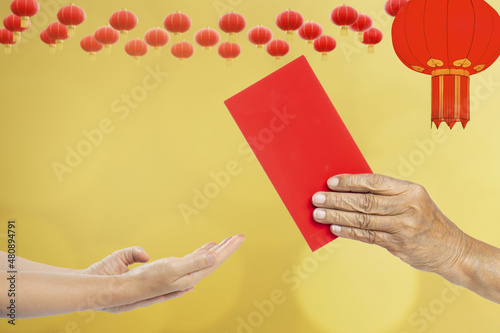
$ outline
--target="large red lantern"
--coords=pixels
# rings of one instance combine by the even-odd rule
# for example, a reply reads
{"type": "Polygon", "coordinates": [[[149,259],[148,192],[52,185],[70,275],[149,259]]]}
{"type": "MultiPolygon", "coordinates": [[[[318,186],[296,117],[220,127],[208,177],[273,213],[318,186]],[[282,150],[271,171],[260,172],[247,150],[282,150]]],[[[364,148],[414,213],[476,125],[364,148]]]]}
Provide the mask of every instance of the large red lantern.
{"type": "Polygon", "coordinates": [[[135,39],[128,41],[125,46],[125,50],[128,55],[133,56],[136,61],[139,61],[141,57],[147,54],[148,50],[148,46],[146,42],[140,39],[135,39]]]}
{"type": "Polygon", "coordinates": [[[276,24],[281,30],[286,31],[287,35],[293,37],[294,31],[298,30],[302,25],[304,21],[303,16],[299,13],[295,11],[291,10],[287,10],[280,13],[276,18],[276,24]]]}
{"type": "Polygon", "coordinates": [[[1,28],[0,31],[0,43],[5,45],[5,54],[11,54],[12,50],[12,45],[16,43],[13,39],[13,33],[5,28],[1,28]]]}
{"type": "Polygon", "coordinates": [[[86,18],[86,14],[83,9],[73,4],[62,7],[59,11],[57,15],[59,22],[69,27],[68,28],[68,36],[72,36],[76,27],[84,22],[86,18]]]}
{"type": "Polygon", "coordinates": [[[188,42],[184,41],[176,43],[171,46],[171,52],[174,56],[182,61],[184,61],[189,58],[194,54],[194,48],[192,44],[188,42]]]}
{"type": "Polygon", "coordinates": [[[285,41],[280,39],[275,39],[271,41],[266,45],[266,51],[277,60],[279,60],[288,53],[290,48],[288,42],[285,41]]]}
{"type": "Polygon", "coordinates": [[[110,26],[104,26],[99,28],[95,31],[94,36],[98,42],[104,45],[104,47],[110,50],[111,46],[119,41],[120,37],[120,33],[116,30],[110,26]]]}
{"type": "Polygon", "coordinates": [[[318,38],[322,35],[323,31],[323,29],[320,24],[310,21],[306,21],[301,27],[298,31],[299,36],[303,39],[306,40],[307,43],[312,44],[314,40],[318,38]]]}
{"type": "Polygon", "coordinates": [[[331,15],[331,19],[333,23],[341,27],[341,36],[348,36],[348,27],[356,22],[358,17],[358,12],[353,7],[345,5],[337,7],[332,11],[331,15]]]}
{"type": "Polygon", "coordinates": [[[375,28],[370,28],[370,29],[364,32],[363,39],[363,43],[367,45],[368,45],[368,53],[374,53],[374,45],[375,45],[381,42],[383,38],[383,34],[382,33],[379,29],[375,28]]]}
{"type": "Polygon", "coordinates": [[[59,50],[62,50],[63,45],[63,41],[69,38],[68,34],[68,30],[66,26],[63,24],[59,22],[54,22],[50,24],[49,24],[47,28],[47,32],[50,38],[56,40],[56,43],[59,50]]]}
{"type": "Polygon", "coordinates": [[[221,57],[226,59],[226,62],[230,62],[239,55],[241,51],[241,47],[236,43],[232,43],[227,41],[222,43],[221,43],[218,48],[218,53],[221,57]]]}
{"type": "Polygon", "coordinates": [[[469,77],[490,67],[499,56],[500,44],[500,18],[497,12],[483,0],[455,0],[451,3],[447,0],[434,0],[431,7],[426,0],[411,0],[402,9],[395,18],[392,29],[393,46],[397,55],[404,64],[412,70],[432,76],[432,122],[438,127],[443,120],[451,129],[456,122],[461,122],[464,129],[470,118],[469,85],[469,77]]]}
{"type": "Polygon", "coordinates": [[[56,40],[52,39],[48,34],[46,29],[44,29],[40,34],[40,38],[43,42],[49,46],[49,52],[50,54],[54,54],[56,50],[56,40]]]}
{"type": "Polygon", "coordinates": [[[272,38],[273,36],[272,32],[269,28],[259,25],[248,30],[247,37],[250,42],[255,45],[259,48],[263,48],[272,38]]]}
{"type": "Polygon", "coordinates": [[[12,12],[13,13],[21,18],[21,27],[25,28],[29,28],[29,18],[37,14],[39,10],[39,3],[35,0],[13,0],[10,7],[12,12]]]}
{"type": "Polygon", "coordinates": [[[164,25],[165,29],[177,36],[188,31],[191,26],[192,22],[190,18],[185,14],[180,12],[176,12],[168,15],[164,20],[164,25]]]}
{"type": "Polygon", "coordinates": [[[84,51],[89,53],[91,61],[95,60],[95,54],[100,51],[105,47],[95,39],[94,35],[87,35],[81,39],[80,44],[81,47],[84,51]]]}
{"type": "MultiPolygon", "coordinates": [[[[23,28],[21,25],[21,18],[18,16],[14,14],[10,14],[4,19],[3,23],[5,28],[10,31],[13,32],[13,38],[14,42],[18,42],[20,40],[21,36],[21,32],[27,30],[28,28],[23,28]]],[[[28,27],[29,27],[30,23],[28,20],[28,27]]]]}
{"type": "Polygon", "coordinates": [[[349,28],[357,33],[358,38],[362,41],[363,36],[364,32],[371,28],[373,23],[372,19],[367,15],[365,14],[359,14],[357,19],[356,22],[349,26],[349,28]]]}
{"type": "Polygon", "coordinates": [[[218,23],[221,30],[231,35],[234,35],[242,31],[246,26],[246,19],[240,14],[234,12],[230,12],[220,17],[218,23]]]}
{"type": "Polygon", "coordinates": [[[163,29],[158,28],[154,28],[149,30],[145,33],[144,38],[145,42],[150,46],[159,51],[163,46],[167,45],[170,39],[170,34],[169,36],[168,32],[163,29]]]}
{"type": "Polygon", "coordinates": [[[385,10],[388,15],[395,17],[399,12],[402,8],[409,0],[388,0],[385,4],[385,10]]]}
{"type": "Polygon", "coordinates": [[[137,16],[133,13],[125,9],[116,12],[112,14],[109,20],[110,25],[116,30],[120,31],[121,35],[126,35],[129,31],[133,29],[137,26],[138,20],[137,16]]]}
{"type": "Polygon", "coordinates": [[[314,49],[322,54],[322,58],[323,60],[327,60],[327,55],[328,53],[333,51],[336,47],[336,40],[332,37],[327,35],[323,35],[314,41],[314,49]]]}
{"type": "Polygon", "coordinates": [[[220,39],[220,35],[219,32],[213,29],[209,28],[204,28],[199,30],[198,30],[195,35],[195,41],[206,50],[210,50],[212,46],[213,48],[218,43],[220,39]]]}

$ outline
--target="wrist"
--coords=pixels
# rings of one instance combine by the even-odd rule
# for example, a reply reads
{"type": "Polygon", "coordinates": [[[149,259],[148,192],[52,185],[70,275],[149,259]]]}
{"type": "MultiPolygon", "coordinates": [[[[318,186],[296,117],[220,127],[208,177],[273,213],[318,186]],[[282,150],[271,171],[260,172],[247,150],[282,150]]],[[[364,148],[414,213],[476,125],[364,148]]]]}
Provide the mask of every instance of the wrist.
{"type": "Polygon", "coordinates": [[[454,255],[450,261],[450,265],[447,269],[440,273],[438,273],[449,281],[455,284],[468,288],[475,279],[478,258],[476,249],[477,247],[477,240],[461,231],[460,233],[454,255]]]}

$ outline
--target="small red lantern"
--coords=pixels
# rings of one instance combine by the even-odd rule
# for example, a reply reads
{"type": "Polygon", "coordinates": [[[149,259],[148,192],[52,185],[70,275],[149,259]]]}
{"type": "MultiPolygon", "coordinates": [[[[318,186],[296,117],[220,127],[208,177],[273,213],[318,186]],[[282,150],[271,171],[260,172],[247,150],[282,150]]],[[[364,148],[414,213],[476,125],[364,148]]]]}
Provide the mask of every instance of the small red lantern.
{"type": "MultiPolygon", "coordinates": [[[[13,38],[14,42],[18,42],[20,40],[21,36],[21,32],[26,30],[29,28],[25,28],[21,27],[21,18],[18,16],[14,14],[10,14],[4,19],[3,23],[5,28],[10,31],[13,32],[13,38]]],[[[28,20],[28,25],[29,27],[30,23],[28,20]]]]}
{"type": "Polygon", "coordinates": [[[250,29],[247,34],[247,37],[250,42],[255,45],[259,48],[263,48],[272,38],[273,36],[272,31],[268,28],[260,25],[250,29]]]}
{"type": "Polygon", "coordinates": [[[357,33],[358,38],[362,41],[363,33],[368,30],[372,26],[373,22],[371,18],[367,15],[365,14],[359,14],[357,19],[355,23],[354,23],[349,27],[352,31],[356,31],[357,33]]]}
{"type": "Polygon", "coordinates": [[[174,13],[169,14],[164,20],[164,25],[165,29],[172,33],[176,36],[181,34],[187,32],[191,26],[192,22],[190,18],[185,14],[178,11],[174,13]]]}
{"type": "Polygon", "coordinates": [[[231,36],[236,34],[242,31],[246,26],[246,19],[240,14],[234,12],[230,12],[220,17],[218,23],[221,30],[227,33],[231,36]]]}
{"type": "Polygon", "coordinates": [[[40,38],[43,42],[49,46],[49,52],[50,54],[54,54],[56,50],[56,40],[52,39],[48,34],[46,29],[44,29],[40,34],[40,38]]]}
{"type": "Polygon", "coordinates": [[[302,25],[304,21],[302,15],[295,11],[291,10],[287,10],[280,13],[276,18],[276,24],[281,30],[286,31],[287,35],[293,37],[294,31],[298,30],[302,25]]]}
{"type": "Polygon", "coordinates": [[[314,41],[314,47],[316,51],[321,53],[322,54],[322,58],[323,60],[327,60],[327,54],[332,51],[336,48],[336,40],[332,37],[327,35],[323,35],[314,41]]]}
{"type": "Polygon", "coordinates": [[[220,39],[220,35],[219,32],[213,29],[209,28],[205,28],[198,30],[195,35],[195,41],[206,50],[209,50],[218,43],[220,39]]]}
{"type": "Polygon", "coordinates": [[[0,31],[0,43],[5,45],[5,54],[11,54],[12,50],[12,45],[16,43],[13,39],[13,33],[5,28],[1,28],[0,31]]]}
{"type": "Polygon", "coordinates": [[[269,55],[273,56],[277,60],[281,59],[284,56],[288,53],[290,48],[288,43],[286,41],[279,39],[274,39],[267,44],[266,49],[269,55]]]}
{"type": "Polygon", "coordinates": [[[128,55],[133,56],[136,61],[139,61],[141,57],[147,54],[148,50],[148,46],[146,42],[140,39],[135,39],[128,41],[125,46],[125,50],[128,55]]]}
{"type": "Polygon", "coordinates": [[[385,10],[388,15],[395,17],[399,12],[402,8],[409,0],[388,0],[385,4],[385,10]]]}
{"type": "Polygon", "coordinates": [[[59,22],[69,27],[68,28],[68,36],[72,36],[77,25],[81,24],[85,21],[86,17],[85,11],[81,8],[73,4],[62,7],[59,11],[57,15],[59,22]]]}
{"type": "Polygon", "coordinates": [[[188,42],[184,41],[176,43],[171,46],[171,52],[174,56],[182,61],[185,61],[186,59],[191,57],[194,53],[194,48],[192,44],[188,42]]]}
{"type": "Polygon", "coordinates": [[[109,20],[110,25],[116,30],[120,31],[121,35],[126,35],[129,31],[133,29],[137,26],[138,20],[137,16],[133,13],[125,9],[116,12],[112,14],[109,20]]]}
{"type": "Polygon", "coordinates": [[[100,43],[104,45],[104,47],[110,50],[111,46],[119,41],[120,37],[120,33],[116,30],[110,26],[104,26],[97,29],[94,34],[95,39],[100,43]]]}
{"type": "Polygon", "coordinates": [[[168,32],[163,29],[158,28],[154,28],[149,30],[145,33],[144,38],[145,42],[150,46],[159,51],[163,46],[167,45],[170,39],[170,34],[169,36],[168,32]]]}
{"type": "Polygon", "coordinates": [[[66,26],[63,24],[59,22],[54,22],[50,24],[49,24],[47,28],[47,32],[50,38],[56,40],[56,44],[59,50],[62,50],[63,45],[63,41],[69,38],[68,34],[68,30],[66,26]]]}
{"type": "Polygon", "coordinates": [[[306,21],[301,27],[298,31],[299,36],[303,39],[306,40],[307,43],[312,44],[314,40],[318,38],[322,35],[323,31],[323,29],[320,24],[310,21],[306,21]]]}
{"type": "Polygon", "coordinates": [[[381,42],[383,38],[383,34],[382,33],[379,29],[375,28],[370,28],[370,29],[364,32],[363,39],[363,43],[367,45],[368,45],[368,53],[374,53],[374,45],[375,45],[381,42]]]}
{"type": "Polygon", "coordinates": [[[358,18],[358,14],[357,10],[350,6],[343,5],[338,7],[337,7],[332,11],[331,15],[331,19],[333,23],[341,27],[341,36],[348,36],[348,26],[354,24],[358,18]]]}
{"type": "Polygon", "coordinates": [[[81,48],[85,51],[89,53],[91,61],[95,60],[95,54],[100,51],[105,47],[95,39],[94,35],[87,35],[81,39],[80,44],[81,48]]]}
{"type": "Polygon", "coordinates": [[[29,28],[29,18],[37,14],[39,10],[39,3],[35,0],[13,0],[10,7],[12,12],[13,13],[21,18],[21,28],[29,28]]]}
{"type": "Polygon", "coordinates": [[[236,43],[232,43],[227,41],[222,43],[221,43],[218,48],[218,53],[221,57],[226,59],[226,62],[230,62],[239,55],[241,51],[241,47],[236,43]]]}

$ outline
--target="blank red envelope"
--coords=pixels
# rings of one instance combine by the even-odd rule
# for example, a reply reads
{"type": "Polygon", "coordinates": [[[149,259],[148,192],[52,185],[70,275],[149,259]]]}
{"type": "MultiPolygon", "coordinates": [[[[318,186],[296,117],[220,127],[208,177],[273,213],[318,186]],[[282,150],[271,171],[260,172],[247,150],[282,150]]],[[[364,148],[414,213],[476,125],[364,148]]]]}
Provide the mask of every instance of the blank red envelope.
{"type": "Polygon", "coordinates": [[[311,203],[312,196],[318,191],[327,191],[326,179],[338,174],[348,173],[355,174],[372,172],[370,168],[304,56],[302,56],[239,93],[225,101],[226,105],[292,217],[313,252],[336,238],[330,231],[328,226],[317,223],[312,217],[314,207],[311,203]]]}

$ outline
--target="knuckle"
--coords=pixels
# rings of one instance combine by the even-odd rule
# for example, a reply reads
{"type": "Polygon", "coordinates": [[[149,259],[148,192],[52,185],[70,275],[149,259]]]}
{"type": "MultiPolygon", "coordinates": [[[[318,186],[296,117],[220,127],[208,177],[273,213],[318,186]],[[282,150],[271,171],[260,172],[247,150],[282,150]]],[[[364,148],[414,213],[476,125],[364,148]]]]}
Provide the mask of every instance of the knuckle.
{"type": "Polygon", "coordinates": [[[367,185],[371,188],[375,189],[384,188],[387,186],[387,179],[385,176],[378,174],[372,174],[374,175],[370,175],[370,177],[367,177],[367,185]]]}
{"type": "Polygon", "coordinates": [[[360,207],[363,212],[369,212],[374,210],[376,204],[375,199],[376,198],[372,195],[367,194],[362,196],[362,200],[359,203],[360,207]]]}
{"type": "Polygon", "coordinates": [[[328,199],[327,202],[329,207],[335,208],[340,207],[342,203],[344,200],[343,195],[339,193],[331,193],[328,195],[328,199]]]}
{"type": "Polygon", "coordinates": [[[358,224],[361,229],[370,229],[371,225],[371,219],[369,215],[365,214],[359,214],[357,220],[358,224]]]}

